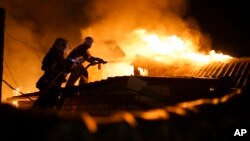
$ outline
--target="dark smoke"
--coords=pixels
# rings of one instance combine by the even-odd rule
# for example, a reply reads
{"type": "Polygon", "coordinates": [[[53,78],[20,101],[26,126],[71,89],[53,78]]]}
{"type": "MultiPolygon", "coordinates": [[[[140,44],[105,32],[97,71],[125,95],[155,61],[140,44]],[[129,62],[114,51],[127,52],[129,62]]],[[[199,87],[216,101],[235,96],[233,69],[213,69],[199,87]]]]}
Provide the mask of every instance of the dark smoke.
{"type": "MultiPolygon", "coordinates": [[[[32,31],[32,35],[36,37],[36,42],[44,46],[48,46],[46,43],[46,39],[52,39],[48,41],[54,40],[53,39],[58,36],[64,36],[69,39],[75,42],[79,41],[80,31],[79,29],[82,27],[88,27],[93,20],[95,20],[91,15],[92,3],[94,1],[74,0],[69,0],[71,1],[63,0],[19,0],[17,1],[3,0],[1,5],[4,5],[7,14],[7,18],[11,18],[16,24],[25,26],[29,26],[28,28],[32,31]]],[[[7,24],[5,28],[11,28],[7,24]]]]}

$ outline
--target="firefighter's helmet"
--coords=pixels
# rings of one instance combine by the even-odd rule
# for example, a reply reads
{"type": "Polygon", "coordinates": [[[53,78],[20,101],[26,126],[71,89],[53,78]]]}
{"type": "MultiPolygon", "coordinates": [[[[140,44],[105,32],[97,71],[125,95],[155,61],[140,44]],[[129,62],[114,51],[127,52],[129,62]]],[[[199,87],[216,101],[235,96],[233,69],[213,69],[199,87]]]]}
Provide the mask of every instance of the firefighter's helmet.
{"type": "Polygon", "coordinates": [[[54,43],[54,47],[59,50],[61,51],[65,51],[67,49],[68,45],[68,41],[65,39],[60,37],[56,39],[54,43]]]}
{"type": "Polygon", "coordinates": [[[94,39],[92,37],[88,36],[86,37],[85,38],[84,44],[88,44],[86,45],[91,46],[94,44],[94,39]]]}

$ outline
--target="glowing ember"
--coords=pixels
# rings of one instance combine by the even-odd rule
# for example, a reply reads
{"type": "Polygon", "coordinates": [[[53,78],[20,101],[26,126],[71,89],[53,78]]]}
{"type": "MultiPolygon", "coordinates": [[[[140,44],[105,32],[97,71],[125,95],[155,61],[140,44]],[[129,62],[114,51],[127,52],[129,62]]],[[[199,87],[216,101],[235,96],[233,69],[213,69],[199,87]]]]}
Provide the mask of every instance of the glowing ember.
{"type": "Polygon", "coordinates": [[[147,76],[148,75],[148,71],[142,68],[138,67],[138,72],[139,70],[140,75],[147,76]]]}
{"type": "MultiPolygon", "coordinates": [[[[13,90],[13,96],[17,96],[20,95],[20,88],[15,89],[17,90],[13,90]]],[[[16,107],[19,107],[18,101],[15,100],[14,102],[13,100],[11,104],[16,107]]]]}

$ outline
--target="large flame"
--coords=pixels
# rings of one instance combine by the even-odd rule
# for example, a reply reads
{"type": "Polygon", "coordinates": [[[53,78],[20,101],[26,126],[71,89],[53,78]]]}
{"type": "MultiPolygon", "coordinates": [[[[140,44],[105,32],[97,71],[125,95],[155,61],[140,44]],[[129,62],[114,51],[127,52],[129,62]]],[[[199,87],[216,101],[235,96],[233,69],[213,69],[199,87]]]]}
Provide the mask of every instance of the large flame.
{"type": "MultiPolygon", "coordinates": [[[[216,53],[216,51],[212,50],[206,53],[198,51],[197,48],[200,48],[192,41],[192,37],[188,38],[187,37],[183,38],[176,35],[160,35],[156,33],[151,33],[144,29],[135,29],[127,35],[128,39],[121,43],[121,47],[126,54],[125,58],[123,60],[119,60],[114,63],[113,62],[107,65],[103,68],[101,80],[108,77],[130,75],[134,75],[133,65],[132,67],[130,63],[134,60],[136,55],[139,54],[149,58],[156,61],[159,61],[166,64],[170,64],[182,62],[201,65],[205,65],[214,61],[226,61],[232,57],[228,55],[224,55],[223,53],[216,53]]],[[[147,71],[140,67],[139,70],[142,74],[147,75],[147,71]]],[[[95,81],[97,79],[92,77],[92,81],[95,81]]],[[[96,74],[101,72],[93,72],[96,74]]]]}
{"type": "Polygon", "coordinates": [[[231,58],[231,56],[222,54],[222,53],[219,54],[212,50],[207,54],[202,53],[196,50],[196,45],[192,42],[191,38],[189,39],[184,39],[176,35],[164,36],[160,36],[155,33],[148,33],[147,30],[143,29],[133,30],[132,34],[136,35],[138,37],[136,41],[134,43],[135,48],[141,47],[140,51],[132,50],[132,51],[145,56],[149,56],[156,60],[166,63],[173,58],[176,60],[184,59],[193,62],[208,63],[212,61],[224,61],[230,58],[231,58]]]}

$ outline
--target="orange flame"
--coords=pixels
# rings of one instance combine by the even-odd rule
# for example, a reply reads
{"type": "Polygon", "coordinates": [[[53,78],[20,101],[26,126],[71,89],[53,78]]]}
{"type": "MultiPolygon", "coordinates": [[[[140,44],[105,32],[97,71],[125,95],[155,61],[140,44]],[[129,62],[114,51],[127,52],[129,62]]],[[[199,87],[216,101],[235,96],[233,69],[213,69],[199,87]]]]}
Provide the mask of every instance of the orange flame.
{"type": "Polygon", "coordinates": [[[230,58],[232,58],[228,55],[223,55],[222,53],[218,54],[213,50],[208,54],[203,54],[197,51],[196,48],[200,48],[194,45],[190,39],[181,39],[183,38],[176,36],[178,35],[164,36],[160,36],[155,33],[149,33],[144,29],[140,29],[133,31],[133,35],[134,34],[139,37],[137,41],[135,42],[136,46],[141,45],[143,45],[143,48],[137,53],[147,56],[154,56],[153,60],[154,59],[160,61],[162,61],[166,63],[169,59],[174,58],[178,60],[183,59],[195,62],[208,63],[212,61],[224,61],[230,58]]]}
{"type": "MultiPolygon", "coordinates": [[[[137,54],[139,54],[152,59],[158,61],[168,64],[172,64],[176,62],[187,62],[191,64],[204,65],[210,63],[214,61],[226,61],[233,57],[221,53],[217,53],[213,50],[212,50],[206,54],[199,51],[198,50],[199,47],[193,43],[192,38],[182,38],[176,35],[159,35],[156,33],[150,33],[145,29],[137,29],[128,34],[128,39],[124,41],[120,44],[123,50],[126,54],[125,60],[131,60],[129,61],[105,65],[102,76],[102,78],[112,77],[114,76],[133,75],[133,67],[130,65],[133,60],[137,54]]],[[[140,67],[138,71],[139,71],[146,75],[148,73],[140,67]]]]}
{"type": "MultiPolygon", "coordinates": [[[[20,93],[20,89],[22,88],[18,88],[14,90],[13,91],[13,96],[18,96],[20,93]]],[[[11,102],[12,105],[16,107],[19,107],[18,101],[16,100],[15,100],[11,102]]]]}

